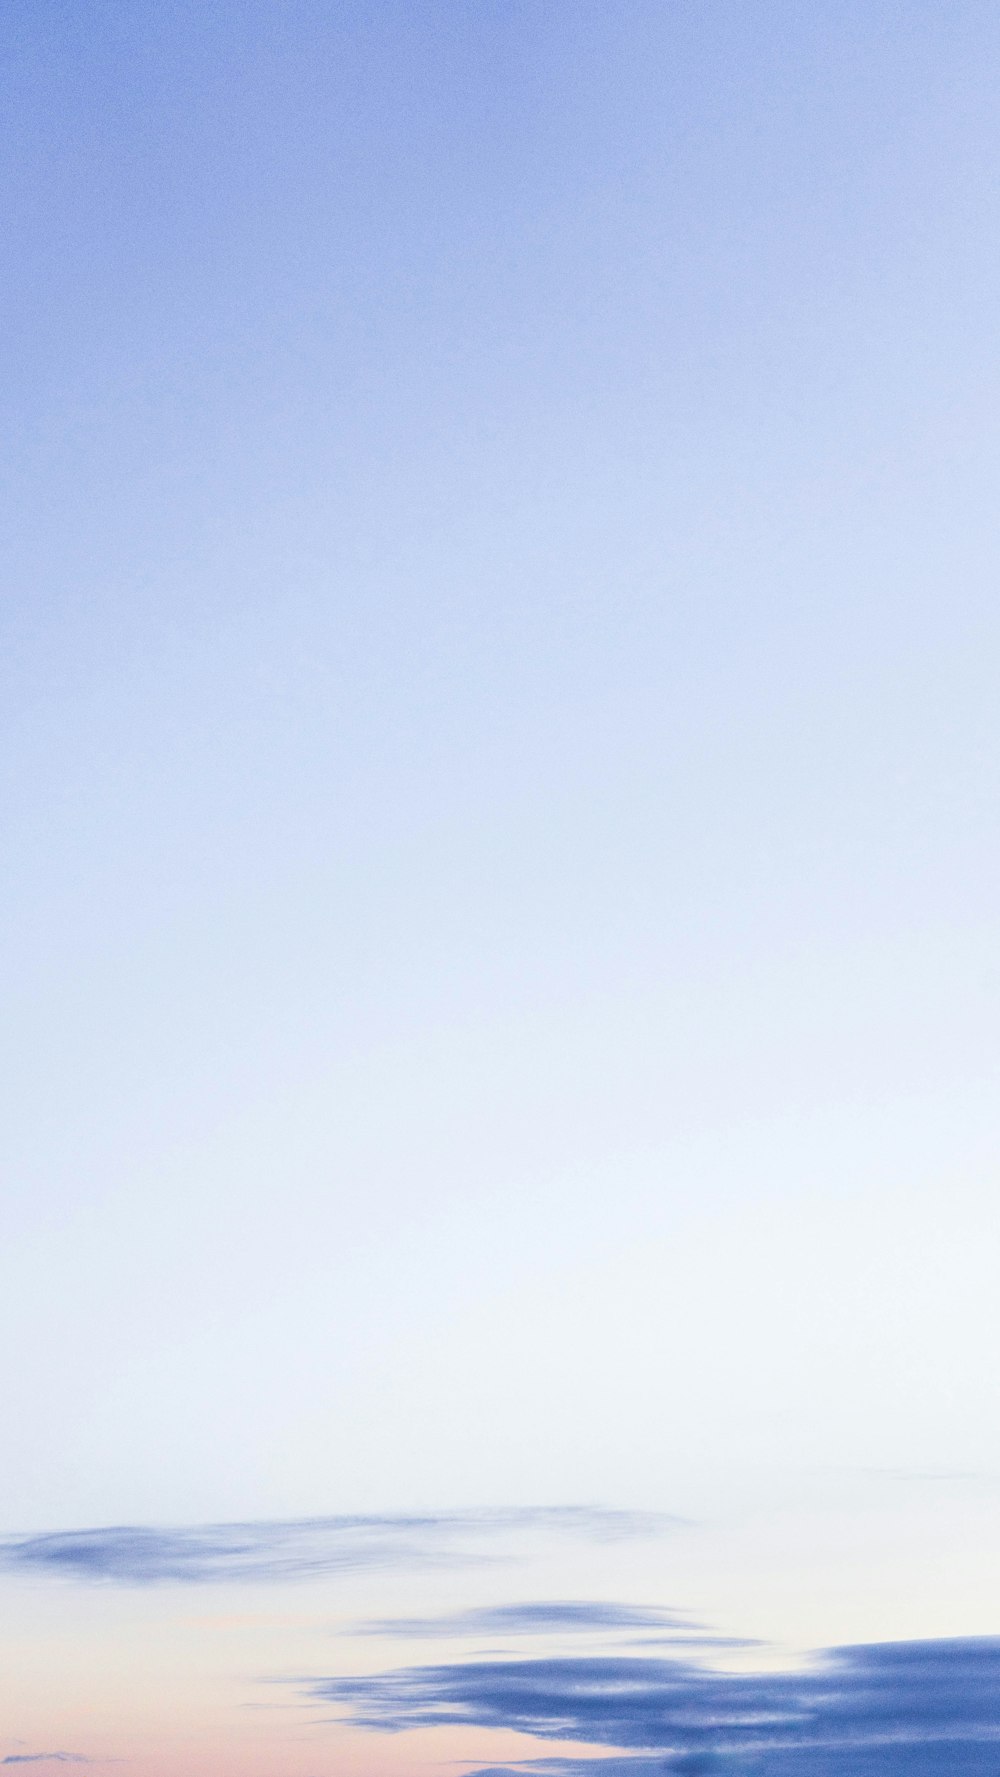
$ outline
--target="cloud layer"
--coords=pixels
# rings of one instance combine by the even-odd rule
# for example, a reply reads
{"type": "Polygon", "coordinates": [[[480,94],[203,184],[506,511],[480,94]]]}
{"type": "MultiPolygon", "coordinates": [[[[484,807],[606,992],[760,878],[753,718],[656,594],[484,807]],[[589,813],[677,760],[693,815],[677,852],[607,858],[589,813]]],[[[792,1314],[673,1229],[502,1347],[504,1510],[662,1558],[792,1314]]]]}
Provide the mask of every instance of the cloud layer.
{"type": "Polygon", "coordinates": [[[120,1527],[55,1532],[0,1542],[0,1566],[118,1584],[263,1582],[292,1580],[332,1572],[376,1568],[407,1568],[460,1563],[503,1552],[503,1541],[540,1530],[600,1541],[655,1535],[675,1521],[657,1515],[581,1507],[421,1515],[345,1516],[291,1521],[208,1525],[182,1528],[120,1527]]]}
{"type": "Polygon", "coordinates": [[[473,1662],[402,1669],[368,1677],[315,1679],[308,1688],[314,1698],[342,1706],[356,1725],[385,1732],[448,1724],[515,1730],[542,1740],[576,1741],[591,1749],[615,1748],[616,1758],[546,1759],[478,1773],[476,1777],[506,1777],[517,1769],[551,1777],[646,1777],[668,1773],[769,1777],[892,1777],[994,1777],[1000,1770],[1000,1640],[953,1640],[852,1647],[831,1651],[805,1671],[740,1674],[710,1670],[689,1660],[642,1657],[605,1657],[473,1662]]]}

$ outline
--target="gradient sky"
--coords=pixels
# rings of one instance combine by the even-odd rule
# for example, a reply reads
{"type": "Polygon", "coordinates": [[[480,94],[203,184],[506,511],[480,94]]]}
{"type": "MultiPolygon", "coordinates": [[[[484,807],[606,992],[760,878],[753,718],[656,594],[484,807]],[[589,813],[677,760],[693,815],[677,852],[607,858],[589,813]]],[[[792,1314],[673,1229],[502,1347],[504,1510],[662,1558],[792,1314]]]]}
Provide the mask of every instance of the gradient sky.
{"type": "MultiPolygon", "coordinates": [[[[789,1647],[988,1633],[1000,1558],[996,1529],[998,800],[1000,14],[983,0],[286,0],[8,0],[3,13],[3,577],[0,706],[3,998],[0,1403],[5,1439],[1,1534],[603,1502],[688,1520],[680,1599],[667,1562],[593,1584],[789,1647]]],[[[520,1601],[479,1587],[449,1609],[520,1601]]]]}

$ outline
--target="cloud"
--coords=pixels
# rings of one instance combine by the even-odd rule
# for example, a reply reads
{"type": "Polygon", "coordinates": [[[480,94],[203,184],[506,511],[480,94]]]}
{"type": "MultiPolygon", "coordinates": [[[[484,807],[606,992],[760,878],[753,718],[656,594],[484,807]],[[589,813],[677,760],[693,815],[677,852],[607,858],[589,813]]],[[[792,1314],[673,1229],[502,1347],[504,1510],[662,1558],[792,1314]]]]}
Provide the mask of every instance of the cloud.
{"type": "Polygon", "coordinates": [[[448,1724],[514,1730],[541,1740],[578,1741],[583,1747],[614,1749],[616,1757],[544,1759],[479,1771],[475,1777],[664,1777],[668,1773],[691,1777],[838,1777],[938,1777],[996,1777],[1000,1769],[1000,1640],[957,1640],[883,1644],[832,1650],[804,1670],[745,1674],[714,1670],[689,1660],[646,1657],[497,1660],[408,1668],[370,1676],[313,1680],[307,1689],[314,1698],[341,1706],[355,1725],[385,1732],[448,1724]]]}
{"type": "Polygon", "coordinates": [[[995,1743],[941,1742],[872,1749],[814,1748],[794,1753],[724,1754],[705,1752],[650,1757],[627,1755],[609,1758],[559,1759],[520,1762],[513,1765],[483,1767],[466,1772],[468,1777],[997,1777],[999,1767],[995,1743]]]}
{"type": "Polygon", "coordinates": [[[660,1515],[578,1507],[420,1515],[344,1516],[301,1520],[168,1528],[126,1526],[49,1533],[0,1541],[0,1566],[118,1584],[262,1582],[288,1580],[368,1568],[407,1568],[483,1560],[488,1546],[538,1531],[600,1541],[654,1535],[676,1522],[660,1515]]]}
{"type": "Polygon", "coordinates": [[[87,1764],[92,1762],[81,1754],[64,1751],[53,1751],[49,1752],[23,1753],[12,1753],[0,1759],[0,1766],[10,1766],[41,1762],[54,1762],[87,1764]]]}
{"type": "Polygon", "coordinates": [[[672,1641],[686,1634],[701,1643],[705,1638],[695,1624],[669,1610],[607,1602],[575,1601],[534,1601],[471,1609],[434,1617],[373,1619],[354,1624],[348,1633],[409,1639],[515,1636],[560,1633],[622,1632],[635,1629],[657,1631],[672,1641]]]}

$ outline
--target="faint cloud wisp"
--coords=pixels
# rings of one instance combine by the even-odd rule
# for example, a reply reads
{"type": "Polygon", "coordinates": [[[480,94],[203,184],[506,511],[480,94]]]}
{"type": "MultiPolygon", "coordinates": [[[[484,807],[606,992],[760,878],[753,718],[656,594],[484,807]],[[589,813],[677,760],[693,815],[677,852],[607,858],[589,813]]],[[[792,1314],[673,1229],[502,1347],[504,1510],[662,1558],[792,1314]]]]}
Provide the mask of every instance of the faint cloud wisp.
{"type": "Polygon", "coordinates": [[[0,1566],[46,1572],[85,1581],[135,1585],[169,1582],[194,1584],[287,1581],[336,1572],[458,1564],[503,1556],[503,1538],[514,1540],[526,1533],[557,1532],[593,1542],[656,1535],[676,1522],[665,1516],[583,1507],[413,1515],[356,1515],[284,1521],[173,1527],[122,1526],[49,1533],[0,1542],[0,1566]]]}
{"type": "Polygon", "coordinates": [[[671,1611],[654,1607],[635,1606],[599,1601],[558,1600],[515,1603],[469,1609],[437,1617],[372,1619],[353,1625],[348,1633],[403,1639],[439,1639],[505,1635],[516,1636],[570,1633],[619,1632],[638,1629],[671,1634],[697,1631],[697,1625],[671,1611]]]}

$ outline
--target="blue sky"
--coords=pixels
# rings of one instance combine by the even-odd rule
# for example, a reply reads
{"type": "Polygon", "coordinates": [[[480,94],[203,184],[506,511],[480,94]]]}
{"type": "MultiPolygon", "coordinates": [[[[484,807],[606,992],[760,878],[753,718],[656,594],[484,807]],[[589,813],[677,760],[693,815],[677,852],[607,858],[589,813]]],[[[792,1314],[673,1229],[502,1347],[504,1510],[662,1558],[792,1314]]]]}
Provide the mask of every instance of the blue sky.
{"type": "MultiPolygon", "coordinates": [[[[2,1534],[44,1539],[111,1525],[206,1526],[599,1503],[691,1523],[683,1599],[665,1569],[602,1577],[629,1609],[690,1608],[718,1631],[812,1646],[989,1634],[990,1493],[1000,1462],[990,1358],[996,1343],[997,305],[1000,20],[989,5],[504,0],[213,5],[11,0],[0,30],[7,100],[2,395],[6,492],[0,646],[0,953],[4,1008],[0,1408],[8,1426],[2,1534]],[[938,1553],[916,1573],[898,1522],[938,1553]]],[[[358,1598],[357,1621],[434,1614],[426,1599],[358,1598]]],[[[450,1597],[452,1614],[532,1601],[450,1597]]]]}

